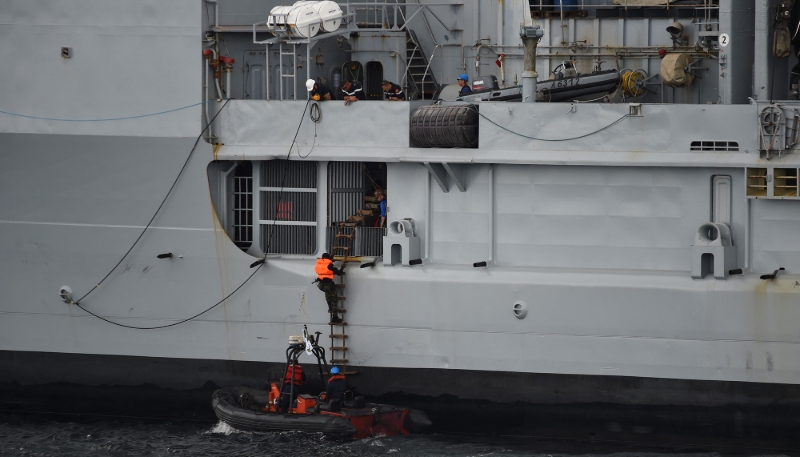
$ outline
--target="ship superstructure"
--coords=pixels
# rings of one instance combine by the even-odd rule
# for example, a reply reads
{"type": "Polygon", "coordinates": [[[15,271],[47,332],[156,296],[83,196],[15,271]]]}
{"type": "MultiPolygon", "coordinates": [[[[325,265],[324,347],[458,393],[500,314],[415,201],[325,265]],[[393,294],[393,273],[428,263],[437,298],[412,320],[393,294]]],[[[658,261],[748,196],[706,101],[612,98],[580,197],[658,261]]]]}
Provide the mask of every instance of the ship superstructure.
{"type": "Polygon", "coordinates": [[[789,74],[797,59],[785,48],[779,1],[502,1],[316,2],[339,7],[339,16],[300,21],[315,2],[294,6],[278,1],[134,1],[115,4],[86,0],[79,2],[12,2],[0,10],[4,84],[0,87],[3,157],[0,201],[2,381],[155,385],[184,388],[263,376],[255,366],[238,362],[280,363],[287,338],[304,325],[332,334],[330,348],[362,390],[373,395],[391,391],[534,403],[765,404],[778,400],[795,405],[800,381],[798,191],[800,106],[789,74]],[[348,263],[340,292],[345,324],[330,327],[323,295],[313,283],[315,260],[325,251],[348,263]],[[465,111],[472,143],[424,148],[420,128],[441,139],[459,119],[419,124],[414,113],[431,105],[465,111]],[[455,81],[462,73],[494,90],[518,90],[516,101],[458,99],[455,81]],[[597,92],[552,98],[558,89],[612,71],[618,82],[597,92]],[[535,96],[525,92],[527,39],[535,42],[535,96]],[[367,99],[344,105],[340,86],[351,79],[360,82],[367,99]],[[334,100],[309,102],[306,79],[330,87],[334,100]],[[402,86],[408,101],[384,101],[383,79],[402,86]],[[380,228],[376,189],[387,192],[387,225],[380,228]],[[490,376],[490,391],[473,378],[490,376]]]}

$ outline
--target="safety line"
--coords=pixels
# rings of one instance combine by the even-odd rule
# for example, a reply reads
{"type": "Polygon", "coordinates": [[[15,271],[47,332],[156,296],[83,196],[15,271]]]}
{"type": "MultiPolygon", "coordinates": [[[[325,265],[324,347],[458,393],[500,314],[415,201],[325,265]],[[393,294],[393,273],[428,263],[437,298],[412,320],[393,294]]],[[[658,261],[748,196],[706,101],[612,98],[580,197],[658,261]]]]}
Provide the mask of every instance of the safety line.
{"type": "Polygon", "coordinates": [[[112,121],[125,120],[155,116],[168,113],[182,110],[196,106],[205,104],[216,100],[209,100],[200,102],[182,107],[159,112],[147,114],[124,117],[89,119],[76,119],[54,118],[35,116],[17,113],[0,110],[1,113],[13,116],[39,120],[59,121],[68,122],[97,122],[112,121]]]}
{"type": "Polygon", "coordinates": [[[569,141],[584,138],[600,132],[609,128],[626,118],[630,117],[630,115],[626,114],[621,117],[610,124],[595,131],[582,135],[570,138],[556,139],[537,138],[525,135],[511,130],[501,125],[490,119],[483,114],[478,112],[479,115],[496,126],[508,132],[528,139],[540,141],[551,142],[569,141]]]}

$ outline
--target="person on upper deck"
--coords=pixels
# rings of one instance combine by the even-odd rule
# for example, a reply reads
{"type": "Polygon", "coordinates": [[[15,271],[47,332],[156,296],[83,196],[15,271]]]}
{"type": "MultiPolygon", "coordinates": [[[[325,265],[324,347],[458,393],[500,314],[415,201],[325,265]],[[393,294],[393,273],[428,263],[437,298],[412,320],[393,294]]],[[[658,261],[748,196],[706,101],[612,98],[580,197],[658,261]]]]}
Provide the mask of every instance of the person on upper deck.
{"type": "Polygon", "coordinates": [[[458,84],[461,88],[459,92],[459,96],[464,96],[468,95],[472,93],[472,91],[468,83],[469,79],[467,74],[462,73],[457,80],[458,84]]]}
{"type": "Polygon", "coordinates": [[[402,87],[387,80],[382,80],[382,88],[384,92],[385,99],[391,101],[405,101],[405,95],[402,89],[402,87]]]}
{"type": "Polygon", "coordinates": [[[342,86],[342,91],[344,96],[345,104],[347,106],[350,102],[354,102],[358,100],[366,100],[365,94],[360,83],[356,81],[345,81],[342,86]]]}
{"type": "Polygon", "coordinates": [[[310,92],[311,99],[317,101],[328,100],[332,99],[331,91],[328,87],[312,79],[308,79],[306,83],[307,90],[310,92]]]}
{"type": "Polygon", "coordinates": [[[342,319],[338,315],[338,298],[334,281],[334,275],[344,276],[345,272],[333,266],[332,256],[328,253],[323,253],[320,259],[318,259],[314,269],[317,276],[317,287],[324,292],[330,315],[330,323],[341,323],[342,319]]]}

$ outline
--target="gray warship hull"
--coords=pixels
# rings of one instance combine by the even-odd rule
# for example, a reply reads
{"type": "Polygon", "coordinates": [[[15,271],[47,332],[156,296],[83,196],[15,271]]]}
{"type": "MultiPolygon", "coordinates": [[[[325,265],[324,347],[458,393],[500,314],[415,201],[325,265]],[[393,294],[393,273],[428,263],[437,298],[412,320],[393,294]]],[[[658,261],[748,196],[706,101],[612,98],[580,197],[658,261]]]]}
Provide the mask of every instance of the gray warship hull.
{"type": "MultiPolygon", "coordinates": [[[[651,95],[650,103],[573,104],[481,103],[478,149],[417,148],[407,137],[412,111],[431,101],[322,103],[320,122],[309,120],[305,98],[219,100],[205,96],[204,32],[214,15],[206,3],[188,0],[164,6],[159,2],[127,3],[124,21],[89,0],[69,17],[57,3],[46,3],[33,14],[23,1],[4,11],[0,35],[24,44],[0,49],[4,62],[25,56],[28,69],[3,86],[0,266],[4,296],[0,308],[0,382],[147,385],[184,389],[265,379],[270,365],[282,361],[287,337],[308,329],[329,332],[324,296],[313,286],[315,259],[331,245],[329,225],[336,204],[332,171],[337,163],[385,163],[390,221],[415,220],[421,265],[405,266],[386,251],[372,268],[347,267],[347,366],[358,373],[349,380],[366,394],[454,395],[462,399],[551,404],[585,403],[726,406],[797,405],[800,380],[797,285],[800,268],[796,179],[800,160],[790,146],[765,154],[758,119],[770,100],[746,101],[746,84],[718,80],[723,103],[704,104],[697,94],[651,95]],[[264,232],[277,222],[260,209],[273,188],[264,169],[287,156],[314,169],[313,187],[293,191],[315,194],[312,220],[293,225],[314,228],[309,253],[271,253],[249,282],[264,232]],[[223,173],[242,161],[254,165],[254,243],[245,251],[232,239],[223,173]],[[720,248],[731,267],[710,268],[698,229],[707,223],[725,223],[734,241],[720,248]],[[91,312],[127,327],[165,326],[209,310],[188,322],[162,329],[142,330],[109,324],[57,296],[64,285],[78,298],[92,289],[124,255],[123,263],[81,305],[91,312]],[[219,112],[217,121],[193,150],[206,118],[219,112]],[[781,194],[786,187],[786,170],[795,170],[795,196],[781,194]],[[133,250],[125,255],[164,200],[164,205],[133,250]],[[72,58],[58,56],[59,47],[72,48],[72,58]],[[773,280],[760,277],[783,267],[773,280]]],[[[364,31],[353,55],[370,53],[364,31]]],[[[729,49],[731,56],[748,55],[745,45],[729,49]]],[[[461,5],[461,19],[480,13],[461,5]]],[[[786,100],[781,109],[788,113],[798,105],[786,100]]],[[[749,43],[750,62],[760,57],[749,43]]],[[[723,29],[732,12],[719,15],[723,29]]]]}

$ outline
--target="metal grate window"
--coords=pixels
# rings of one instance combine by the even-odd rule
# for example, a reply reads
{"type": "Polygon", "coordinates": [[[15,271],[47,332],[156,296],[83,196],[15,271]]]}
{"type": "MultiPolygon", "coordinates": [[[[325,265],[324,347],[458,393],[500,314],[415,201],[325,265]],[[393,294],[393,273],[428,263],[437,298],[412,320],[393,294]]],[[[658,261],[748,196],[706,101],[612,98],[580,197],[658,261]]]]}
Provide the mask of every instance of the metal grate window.
{"type": "Polygon", "coordinates": [[[233,192],[233,208],[232,238],[236,245],[244,249],[248,248],[252,242],[253,233],[252,229],[253,225],[253,179],[248,175],[243,177],[233,177],[233,183],[234,187],[233,192]]]}
{"type": "Polygon", "coordinates": [[[728,141],[692,141],[690,147],[690,151],[706,151],[729,152],[734,152],[739,151],[739,147],[738,142],[728,141]]]}
{"type": "Polygon", "coordinates": [[[261,168],[260,205],[260,242],[263,250],[269,254],[313,254],[316,250],[317,166],[316,162],[302,162],[282,160],[264,161],[261,168]]]}

